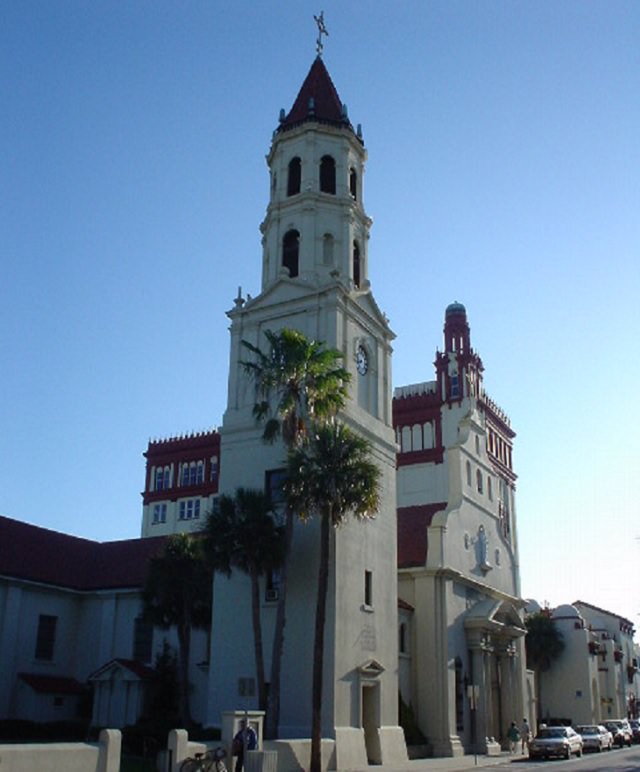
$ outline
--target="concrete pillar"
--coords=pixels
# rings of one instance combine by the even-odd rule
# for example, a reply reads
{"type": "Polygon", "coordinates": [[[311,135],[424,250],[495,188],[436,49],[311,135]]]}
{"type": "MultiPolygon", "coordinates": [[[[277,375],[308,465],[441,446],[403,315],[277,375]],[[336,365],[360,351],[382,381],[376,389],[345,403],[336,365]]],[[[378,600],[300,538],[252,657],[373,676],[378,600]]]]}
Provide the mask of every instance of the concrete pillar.
{"type": "Polygon", "coordinates": [[[103,729],[99,735],[99,743],[98,772],[119,772],[121,761],[121,732],[116,729],[103,729]]]}

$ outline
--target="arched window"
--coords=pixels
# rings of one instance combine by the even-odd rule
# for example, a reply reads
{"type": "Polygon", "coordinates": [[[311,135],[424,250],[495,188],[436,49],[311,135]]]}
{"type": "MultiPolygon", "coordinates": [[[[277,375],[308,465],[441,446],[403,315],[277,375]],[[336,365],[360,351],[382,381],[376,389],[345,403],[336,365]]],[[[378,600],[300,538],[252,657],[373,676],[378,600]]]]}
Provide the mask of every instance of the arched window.
{"type": "Polygon", "coordinates": [[[326,155],[322,157],[320,164],[320,191],[325,193],[336,194],[336,173],[335,160],[330,156],[326,155]]]}
{"type": "Polygon", "coordinates": [[[300,235],[297,230],[289,230],[285,235],[283,239],[282,266],[288,269],[290,278],[298,277],[299,269],[299,241],[300,235]]]}
{"type": "Polygon", "coordinates": [[[490,501],[493,501],[492,478],[489,476],[487,478],[487,489],[488,497],[490,501]]]}
{"type": "Polygon", "coordinates": [[[411,441],[411,431],[410,427],[406,426],[402,428],[402,437],[401,448],[402,452],[408,452],[412,450],[411,441]]]}
{"type": "Polygon", "coordinates": [[[472,482],[472,474],[471,465],[469,461],[467,461],[466,464],[466,475],[467,485],[471,486],[472,482]]]}
{"type": "Polygon", "coordinates": [[[353,199],[357,201],[357,174],[356,170],[352,167],[349,173],[349,187],[350,193],[353,199]]]}
{"type": "Polygon", "coordinates": [[[287,196],[291,196],[300,193],[301,185],[301,162],[299,157],[295,157],[289,162],[288,171],[287,192],[287,196]]]}
{"type": "Polygon", "coordinates": [[[323,236],[323,265],[329,266],[333,264],[334,248],[334,239],[332,235],[328,233],[323,236]]]}
{"type": "Polygon", "coordinates": [[[476,476],[477,491],[482,494],[483,492],[483,480],[482,473],[479,469],[478,471],[477,469],[476,476]]]}
{"type": "Polygon", "coordinates": [[[423,429],[424,445],[425,449],[430,449],[434,447],[433,427],[431,422],[427,422],[423,425],[423,429]]]}
{"type": "Polygon", "coordinates": [[[360,253],[359,245],[356,240],[353,243],[353,282],[355,287],[360,288],[361,276],[360,253]]]}
{"type": "Polygon", "coordinates": [[[420,450],[423,448],[422,433],[422,428],[420,424],[417,424],[412,427],[412,450],[420,450]]]}

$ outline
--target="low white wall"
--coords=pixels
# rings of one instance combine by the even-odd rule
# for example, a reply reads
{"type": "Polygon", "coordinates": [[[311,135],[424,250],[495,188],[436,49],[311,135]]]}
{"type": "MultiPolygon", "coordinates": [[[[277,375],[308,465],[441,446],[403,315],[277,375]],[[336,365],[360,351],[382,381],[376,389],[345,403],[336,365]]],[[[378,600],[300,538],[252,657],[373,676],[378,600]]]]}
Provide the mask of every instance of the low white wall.
{"type": "Polygon", "coordinates": [[[0,745],[0,772],[62,772],[119,772],[121,757],[121,733],[117,730],[102,730],[98,743],[45,743],[0,745]]]}

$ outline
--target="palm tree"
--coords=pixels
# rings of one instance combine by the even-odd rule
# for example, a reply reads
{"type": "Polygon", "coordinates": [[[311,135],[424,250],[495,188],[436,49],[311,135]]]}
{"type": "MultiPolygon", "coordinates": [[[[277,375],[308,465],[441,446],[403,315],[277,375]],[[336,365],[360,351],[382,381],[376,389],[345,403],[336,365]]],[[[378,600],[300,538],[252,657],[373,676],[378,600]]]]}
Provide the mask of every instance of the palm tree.
{"type": "Polygon", "coordinates": [[[178,665],[179,707],[182,721],[187,728],[192,725],[189,697],[189,655],[192,628],[205,628],[210,624],[212,583],[210,570],[203,558],[202,540],[188,534],[174,534],[168,538],[161,554],[151,559],[143,593],[144,615],[152,623],[164,629],[176,627],[178,642],[178,665]]]}
{"type": "Polygon", "coordinates": [[[325,623],[331,529],[342,525],[350,513],[358,519],[372,517],[378,509],[380,498],[380,469],[370,458],[370,443],[338,421],[332,421],[316,427],[303,445],[290,451],[288,459],[288,475],[285,484],[286,495],[292,509],[304,520],[315,515],[320,515],[320,555],[318,573],[313,660],[312,695],[312,734],[310,772],[321,772],[322,699],[325,623]]]}
{"type": "MultiPolygon", "coordinates": [[[[339,364],[343,354],[337,350],[325,348],[324,344],[310,340],[297,330],[285,328],[277,332],[264,331],[268,344],[265,352],[243,339],[242,344],[254,357],[250,360],[240,362],[256,385],[256,401],[253,412],[257,419],[264,422],[263,440],[274,443],[279,436],[288,450],[299,446],[308,432],[312,420],[320,422],[336,414],[345,405],[351,374],[339,364]]],[[[285,521],[285,553],[280,572],[280,581],[272,650],[269,699],[265,725],[265,736],[270,739],[278,738],[281,672],[286,614],[288,564],[293,536],[294,512],[287,506],[285,521]]]]}
{"type": "Polygon", "coordinates": [[[548,610],[544,609],[528,616],[525,621],[526,632],[525,639],[525,647],[527,664],[528,668],[534,670],[537,682],[538,710],[538,720],[543,718],[541,694],[541,681],[540,674],[550,669],[552,664],[561,654],[565,647],[562,634],[556,625],[548,610]]]}
{"type": "Polygon", "coordinates": [[[257,399],[253,411],[257,419],[265,422],[263,437],[265,441],[274,442],[280,435],[288,449],[300,443],[306,434],[312,420],[318,422],[335,415],[345,404],[351,374],[338,363],[344,357],[339,350],[327,348],[321,342],[310,340],[302,333],[293,329],[285,328],[277,332],[265,330],[269,350],[265,353],[258,347],[243,339],[242,345],[254,355],[255,359],[241,362],[246,372],[256,383],[257,399]]]}
{"type": "Polygon", "coordinates": [[[260,608],[260,577],[281,565],[284,552],[284,528],[277,526],[272,516],[269,500],[262,491],[238,488],[234,497],[224,495],[220,497],[219,510],[209,515],[206,526],[207,538],[205,542],[213,563],[226,573],[230,573],[232,566],[249,575],[251,584],[252,618],[254,637],[254,650],[260,710],[266,707],[266,688],[260,608]]]}

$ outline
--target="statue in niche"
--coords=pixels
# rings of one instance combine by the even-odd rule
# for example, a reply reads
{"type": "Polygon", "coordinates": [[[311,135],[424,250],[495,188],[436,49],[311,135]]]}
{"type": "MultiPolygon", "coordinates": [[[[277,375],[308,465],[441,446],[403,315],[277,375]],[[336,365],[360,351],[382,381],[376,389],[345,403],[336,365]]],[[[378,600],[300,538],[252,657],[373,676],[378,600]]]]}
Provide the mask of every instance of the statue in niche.
{"type": "Polygon", "coordinates": [[[484,526],[480,524],[478,531],[478,560],[480,568],[484,572],[490,571],[492,567],[488,559],[489,546],[488,539],[484,526]]]}

